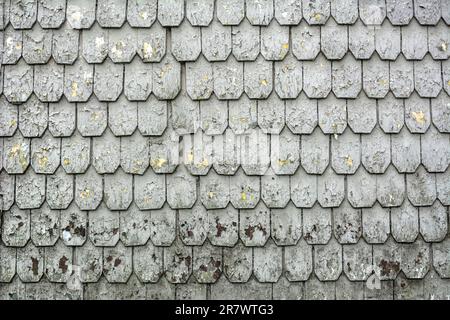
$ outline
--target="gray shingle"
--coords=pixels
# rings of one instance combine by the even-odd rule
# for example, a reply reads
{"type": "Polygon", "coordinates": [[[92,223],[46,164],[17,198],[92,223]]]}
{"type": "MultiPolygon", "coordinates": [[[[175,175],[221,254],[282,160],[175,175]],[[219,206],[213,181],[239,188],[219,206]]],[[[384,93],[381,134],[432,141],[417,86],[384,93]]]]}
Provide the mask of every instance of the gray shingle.
{"type": "Polygon", "coordinates": [[[302,168],[299,168],[295,174],[290,177],[291,199],[294,204],[298,207],[305,207],[309,208],[313,206],[317,199],[317,176],[307,174],[302,168]]]}
{"type": "Polygon", "coordinates": [[[188,136],[184,137],[182,143],[181,150],[183,150],[182,158],[187,169],[193,175],[206,175],[209,171],[212,165],[212,137],[205,134],[199,129],[195,134],[188,136]]]}
{"type": "Polygon", "coordinates": [[[450,171],[449,169],[444,173],[442,173],[436,174],[436,181],[437,195],[442,204],[446,205],[450,205],[450,186],[447,182],[450,177],[450,171]]]}
{"type": "Polygon", "coordinates": [[[232,48],[232,38],[231,27],[222,25],[217,21],[213,21],[208,27],[202,28],[202,35],[201,42],[202,52],[205,57],[208,61],[226,61],[231,52],[232,48]]]}
{"type": "MultiPolygon", "coordinates": [[[[24,247],[30,238],[30,210],[21,210],[15,205],[8,210],[4,212],[2,216],[2,229],[1,227],[2,234],[1,234],[3,243],[7,246],[14,247],[24,247]]],[[[19,260],[19,265],[21,262],[19,260]]]]}
{"type": "Polygon", "coordinates": [[[442,87],[441,72],[441,67],[440,62],[432,59],[428,54],[423,60],[414,62],[414,70],[415,88],[417,93],[422,97],[436,97],[440,92],[442,87]]]}
{"type": "Polygon", "coordinates": [[[229,177],[216,174],[213,170],[208,175],[200,177],[200,199],[206,209],[217,209],[224,208],[228,205],[230,197],[230,184],[229,177]]]}
{"type": "Polygon", "coordinates": [[[3,166],[6,171],[10,174],[24,173],[28,167],[30,162],[30,139],[23,137],[20,133],[16,133],[13,137],[3,139],[3,166]]]}
{"type": "Polygon", "coordinates": [[[376,54],[372,59],[363,62],[363,88],[367,95],[371,98],[384,98],[389,90],[389,62],[380,60],[376,54]]]}
{"type": "Polygon", "coordinates": [[[158,100],[154,95],[148,98],[146,102],[138,102],[138,128],[141,134],[145,136],[148,135],[153,135],[157,136],[162,135],[167,126],[167,102],[158,100]]]}
{"type": "Polygon", "coordinates": [[[330,0],[320,0],[316,1],[312,0],[302,0],[303,17],[309,25],[321,24],[325,24],[328,19],[330,15],[330,0]]]}
{"type": "Polygon", "coordinates": [[[288,100],[287,99],[285,103],[286,107],[286,123],[289,128],[293,133],[298,134],[309,134],[313,132],[318,123],[317,104],[317,100],[308,99],[305,94],[301,94],[297,99],[288,100]]]}
{"type": "Polygon", "coordinates": [[[112,29],[108,31],[108,55],[111,60],[115,63],[127,63],[131,61],[136,54],[137,46],[137,33],[136,29],[131,28],[127,23],[125,26],[119,29],[112,29]]]}
{"type": "Polygon", "coordinates": [[[16,202],[17,206],[21,209],[30,209],[39,208],[42,204],[45,199],[45,175],[37,175],[31,168],[23,174],[17,176],[16,181],[16,188],[15,192],[16,198],[16,202]]]}
{"type": "Polygon", "coordinates": [[[102,200],[103,196],[103,181],[102,176],[96,173],[92,166],[86,173],[75,176],[75,201],[78,206],[81,210],[96,210],[102,200]]]}
{"type": "Polygon", "coordinates": [[[153,24],[156,19],[157,13],[157,0],[129,0],[127,7],[127,20],[131,27],[138,27],[149,28],[153,24]]]}
{"type": "Polygon", "coordinates": [[[263,247],[257,247],[254,249],[253,264],[253,273],[256,279],[261,282],[270,282],[274,283],[278,281],[282,273],[282,248],[277,246],[276,244],[269,240],[269,242],[263,247]]]}
{"type": "Polygon", "coordinates": [[[81,53],[85,60],[89,63],[102,63],[106,57],[108,53],[109,39],[109,33],[107,29],[103,29],[96,23],[88,30],[83,30],[81,36],[81,53]]]}
{"type": "Polygon", "coordinates": [[[264,246],[269,238],[270,236],[270,208],[269,210],[261,200],[254,209],[239,210],[239,235],[241,240],[245,246],[264,246]]]}
{"type": "Polygon", "coordinates": [[[275,175],[272,169],[269,169],[261,179],[261,197],[265,204],[270,208],[284,208],[287,204],[289,200],[290,194],[289,177],[287,176],[275,175]]]}
{"type": "Polygon", "coordinates": [[[50,60],[48,64],[44,65],[36,65],[34,68],[34,92],[39,99],[44,102],[55,102],[59,101],[62,96],[63,92],[64,83],[63,79],[64,73],[64,66],[56,64],[53,60],[50,60]]]}
{"type": "Polygon", "coordinates": [[[133,175],[127,174],[122,170],[120,169],[112,175],[104,175],[104,202],[110,210],[127,210],[130,205],[132,200],[133,188],[133,175]]]}
{"type": "Polygon", "coordinates": [[[180,240],[179,240],[174,243],[174,245],[168,248],[164,248],[164,268],[165,276],[170,283],[186,283],[192,272],[192,247],[184,246],[180,240]]]}
{"type": "Polygon", "coordinates": [[[67,282],[73,270],[72,267],[72,250],[70,247],[66,247],[62,241],[58,241],[54,246],[45,248],[45,274],[49,281],[53,282],[62,283],[67,282]]]}
{"type": "Polygon", "coordinates": [[[249,21],[252,25],[261,25],[266,26],[272,21],[274,14],[274,9],[273,0],[264,0],[260,1],[256,0],[246,0],[246,16],[249,21]]]}
{"type": "Polygon", "coordinates": [[[342,272],[342,261],[343,257],[341,245],[336,242],[333,238],[328,244],[324,245],[316,245],[314,248],[314,272],[317,277],[321,281],[330,281],[337,280],[342,272]]]}
{"type": "Polygon", "coordinates": [[[142,28],[137,30],[137,52],[143,62],[159,62],[163,57],[166,53],[166,30],[157,22],[152,25],[151,29],[146,29],[142,28]]]}
{"type": "Polygon", "coordinates": [[[383,133],[379,127],[376,127],[370,135],[361,135],[361,147],[362,163],[368,172],[373,173],[384,173],[391,161],[391,153],[390,138],[388,134],[383,133]]]}
{"type": "MultiPolygon", "coordinates": [[[[215,283],[219,278],[222,272],[222,251],[216,248],[212,245],[207,242],[201,246],[195,246],[193,249],[194,260],[193,263],[193,274],[198,283],[215,283]]],[[[204,297],[206,299],[206,291],[204,297]]]]}
{"type": "Polygon", "coordinates": [[[362,225],[361,210],[353,208],[348,201],[344,201],[340,207],[333,209],[333,232],[334,236],[339,243],[344,244],[353,244],[358,242],[361,237],[362,233],[362,225]]]}
{"type": "MultiPolygon", "coordinates": [[[[150,237],[151,230],[150,229],[150,211],[141,211],[133,204],[125,210],[120,212],[120,239],[125,246],[140,246],[145,245],[148,241],[150,237]]],[[[105,191],[106,189],[106,178],[105,180],[105,191]]],[[[126,203],[125,204],[121,207],[125,207],[126,203]]],[[[122,182],[122,186],[124,185],[122,182]]]]}
{"type": "Polygon", "coordinates": [[[258,124],[262,131],[262,132],[270,134],[279,134],[283,128],[285,124],[285,105],[283,100],[279,99],[276,94],[272,94],[268,99],[259,101],[257,105],[258,115],[258,124]]]}
{"type": "Polygon", "coordinates": [[[66,16],[65,17],[66,7],[66,1],[62,0],[44,0],[38,2],[38,6],[37,19],[42,28],[59,28],[65,20],[66,16]]]}
{"type": "Polygon", "coordinates": [[[119,238],[119,224],[120,226],[119,212],[115,211],[110,211],[103,204],[94,212],[89,212],[88,216],[89,232],[89,238],[95,246],[115,247],[118,242],[119,238]]]}
{"type": "Polygon", "coordinates": [[[372,207],[376,200],[376,176],[369,174],[365,169],[361,167],[354,175],[349,175],[347,178],[347,198],[351,205],[356,208],[367,207],[372,207]]]}
{"type": "Polygon", "coordinates": [[[107,126],[107,104],[99,101],[94,98],[85,103],[77,103],[77,128],[79,133],[84,137],[97,136],[101,136],[105,130],[107,126]]]}
{"type": "Polygon", "coordinates": [[[386,0],[387,16],[391,23],[395,25],[407,25],[413,17],[413,0],[386,0]]]}
{"type": "Polygon", "coordinates": [[[17,273],[21,281],[26,282],[36,282],[40,280],[43,274],[44,270],[44,248],[38,248],[33,245],[31,241],[25,247],[17,249],[17,273]]]}
{"type": "Polygon", "coordinates": [[[301,138],[301,146],[300,157],[302,166],[308,174],[322,174],[325,170],[328,165],[329,161],[329,136],[323,134],[319,129],[315,129],[315,131],[310,135],[303,135],[301,138]]]}
{"type": "Polygon", "coordinates": [[[419,25],[416,20],[412,20],[410,24],[402,28],[402,52],[406,59],[411,60],[422,60],[427,52],[428,51],[427,30],[419,25]]]}
{"type": "Polygon", "coordinates": [[[13,65],[5,65],[4,72],[3,93],[8,101],[12,103],[22,103],[28,100],[32,92],[33,88],[33,70],[32,66],[26,64],[24,60],[20,60],[17,64],[13,65]]]}
{"type": "Polygon", "coordinates": [[[425,0],[415,0],[414,3],[414,14],[419,23],[425,25],[436,25],[439,20],[441,16],[441,11],[440,0],[423,1],[425,0]]]}
{"type": "Polygon", "coordinates": [[[437,131],[432,125],[427,132],[421,136],[421,145],[422,163],[426,169],[430,172],[444,172],[450,164],[450,140],[448,134],[442,134],[437,131]]]}
{"type": "Polygon", "coordinates": [[[313,271],[312,250],[313,247],[301,239],[295,246],[286,246],[284,254],[285,263],[284,268],[286,278],[290,281],[306,281],[309,277],[313,271]]]}
{"type": "MultiPolygon", "coordinates": [[[[87,238],[87,227],[88,219],[86,211],[81,211],[74,203],[66,209],[61,211],[61,223],[60,221],[61,228],[61,232],[60,236],[61,238],[67,246],[80,246],[84,244],[87,238]]],[[[88,241],[87,246],[91,243],[88,241]]]]}
{"type": "Polygon", "coordinates": [[[347,126],[347,114],[346,101],[343,99],[337,99],[335,95],[329,95],[327,99],[322,100],[318,100],[318,109],[319,125],[323,133],[328,134],[334,134],[335,137],[343,132],[347,126]]]}
{"type": "Polygon", "coordinates": [[[402,254],[402,259],[401,264],[403,272],[408,279],[419,279],[423,278],[430,269],[431,261],[431,249],[430,245],[425,243],[420,239],[415,242],[410,244],[402,244],[401,248],[402,254]]]}
{"type": "Polygon", "coordinates": [[[258,55],[260,51],[260,28],[256,26],[252,26],[246,19],[240,25],[232,28],[232,52],[235,58],[240,61],[251,61],[255,60],[258,55]]]}
{"type": "Polygon", "coordinates": [[[103,248],[103,273],[108,282],[113,283],[126,283],[131,275],[132,271],[132,248],[126,247],[120,242],[118,242],[115,248],[103,248]]]}
{"type": "Polygon", "coordinates": [[[299,25],[291,27],[292,52],[297,59],[302,60],[312,60],[316,58],[320,50],[320,27],[311,25],[311,26],[304,21],[302,21],[299,25]]]}
{"type": "Polygon", "coordinates": [[[275,135],[271,136],[271,166],[275,173],[275,174],[280,175],[286,174],[290,175],[294,174],[298,167],[300,161],[299,157],[300,157],[299,151],[300,145],[300,137],[291,133],[289,129],[285,128],[279,135],[275,135]]]}
{"type": "Polygon", "coordinates": [[[213,90],[213,72],[212,67],[202,55],[194,62],[186,63],[186,90],[190,98],[194,100],[198,100],[209,99],[213,90]]]}
{"type": "Polygon", "coordinates": [[[325,25],[321,27],[321,50],[322,52],[328,60],[338,60],[342,59],[348,50],[348,35],[347,26],[338,25],[332,20],[325,25]]]}
{"type": "Polygon", "coordinates": [[[390,63],[390,88],[392,92],[396,98],[408,98],[414,90],[414,84],[413,63],[405,60],[403,56],[401,56],[394,62],[390,63]]]}
{"type": "Polygon", "coordinates": [[[407,188],[407,192],[408,198],[414,206],[428,206],[432,205],[436,198],[436,182],[435,175],[427,172],[423,166],[419,166],[415,173],[409,174],[406,175],[407,188]]]}
{"type": "Polygon", "coordinates": [[[234,248],[223,248],[223,268],[224,274],[230,282],[237,283],[241,282],[244,283],[248,281],[251,275],[252,271],[252,248],[245,247],[241,242],[238,242],[234,248]]]}
{"type": "Polygon", "coordinates": [[[362,73],[362,69],[361,62],[357,61],[349,54],[347,54],[346,57],[339,61],[334,61],[332,65],[332,86],[334,94],[339,98],[356,98],[358,94],[361,90],[362,85],[362,81],[361,77],[362,73]]]}
{"type": "Polygon", "coordinates": [[[33,168],[36,173],[40,173],[53,174],[59,166],[60,162],[60,139],[53,138],[49,132],[48,132],[43,135],[41,139],[32,139],[31,144],[31,164],[33,168]]]}
{"type": "Polygon", "coordinates": [[[214,0],[208,0],[204,1],[198,0],[186,0],[186,17],[193,26],[207,26],[212,21],[214,14],[214,0]]]}
{"type": "Polygon", "coordinates": [[[234,134],[231,128],[227,128],[224,134],[215,136],[213,139],[213,158],[212,156],[213,163],[213,167],[216,172],[221,175],[228,175],[233,176],[238,169],[240,165],[240,136],[234,134]]]}
{"type": "Polygon", "coordinates": [[[160,62],[153,65],[153,91],[156,97],[163,100],[169,99],[173,99],[177,96],[181,89],[181,67],[179,63],[171,56],[166,55],[160,62]]]}
{"type": "Polygon", "coordinates": [[[150,138],[150,150],[150,165],[155,173],[171,173],[175,170],[179,163],[180,159],[179,151],[180,151],[179,141],[180,137],[172,130],[169,128],[162,137],[154,138],[150,138]]]}
{"type": "Polygon", "coordinates": [[[196,198],[197,198],[196,183],[197,178],[190,175],[184,165],[180,165],[177,169],[173,174],[166,177],[167,195],[167,201],[171,208],[178,209],[191,208],[195,202],[196,198]]]}
{"type": "Polygon", "coordinates": [[[318,201],[322,207],[326,208],[333,207],[339,207],[343,200],[345,195],[345,180],[344,176],[340,175],[336,175],[330,166],[322,175],[318,177],[318,201]]]}
{"type": "Polygon", "coordinates": [[[134,178],[134,200],[139,209],[143,210],[154,209],[158,209],[162,207],[165,200],[166,189],[165,184],[165,176],[156,174],[151,170],[147,170],[144,175],[136,175],[134,178]]]}
{"type": "Polygon", "coordinates": [[[332,236],[332,214],[331,209],[327,208],[322,208],[318,203],[311,208],[305,209],[302,210],[303,214],[303,239],[309,244],[328,244],[332,236]]]}
{"type": "Polygon", "coordinates": [[[304,295],[304,282],[290,282],[283,276],[279,278],[278,282],[274,283],[272,295],[273,299],[280,300],[299,300],[303,299],[304,295]]]}
{"type": "Polygon", "coordinates": [[[19,129],[25,137],[37,137],[42,136],[45,131],[47,127],[48,121],[48,105],[41,102],[33,95],[28,101],[20,105],[19,106],[19,129]]]}
{"type": "Polygon", "coordinates": [[[4,34],[4,38],[2,58],[2,64],[16,64],[19,59],[20,59],[22,55],[23,45],[22,43],[23,39],[22,31],[13,29],[11,25],[9,25],[3,30],[4,34]]]}
{"type": "Polygon", "coordinates": [[[96,18],[100,25],[105,28],[120,28],[125,21],[126,15],[126,2],[118,0],[98,0],[97,5],[97,13],[96,18]]]}
{"type": "Polygon", "coordinates": [[[434,59],[441,60],[445,60],[449,58],[450,54],[448,48],[450,41],[450,37],[448,34],[448,27],[445,23],[441,21],[437,25],[436,27],[429,27],[428,34],[428,48],[431,55],[434,59]]]}
{"type": "Polygon", "coordinates": [[[385,0],[359,0],[359,11],[361,20],[367,25],[381,25],[386,16],[386,5],[385,0]]]}
{"type": "Polygon", "coordinates": [[[139,174],[143,174],[147,168],[149,164],[149,150],[148,139],[142,136],[136,131],[132,136],[126,136],[121,138],[121,143],[120,150],[121,158],[120,163],[122,168],[126,173],[139,174]]]}
{"type": "Polygon", "coordinates": [[[384,283],[383,279],[384,280],[394,280],[397,276],[400,271],[401,267],[401,252],[400,247],[391,237],[385,242],[387,243],[381,244],[373,245],[373,267],[375,275],[384,283]]]}
{"type": "Polygon", "coordinates": [[[302,89],[302,63],[298,61],[289,53],[283,61],[278,61],[274,63],[274,84],[275,90],[279,97],[283,99],[293,99],[297,98],[299,94],[302,89]]]}
{"type": "Polygon", "coordinates": [[[163,271],[163,249],[155,246],[151,242],[147,242],[144,246],[140,246],[133,248],[133,270],[134,272],[141,282],[147,283],[148,282],[155,283],[159,280],[162,275],[163,271]]]}
{"type": "Polygon", "coordinates": [[[330,281],[324,282],[320,281],[318,278],[313,276],[309,280],[305,282],[305,300],[334,300],[335,298],[336,286],[335,282],[330,281]]]}
{"type": "Polygon", "coordinates": [[[115,64],[111,60],[107,60],[103,63],[95,66],[94,83],[94,92],[97,98],[101,101],[116,101],[121,93],[123,88],[123,83],[124,69],[123,65],[115,64]]]}
{"type": "Polygon", "coordinates": [[[0,267],[1,265],[0,280],[3,282],[7,282],[5,283],[11,282],[16,272],[16,249],[14,248],[9,248],[5,246],[2,244],[0,244],[0,267]]]}
{"type": "Polygon", "coordinates": [[[348,126],[356,133],[371,133],[376,125],[377,119],[377,104],[375,99],[370,99],[362,92],[357,99],[351,99],[347,100],[348,126]]]}
{"type": "Polygon", "coordinates": [[[404,127],[399,134],[391,135],[392,161],[393,164],[399,172],[403,173],[407,172],[411,173],[415,171],[421,162],[420,145],[420,136],[412,134],[404,127]]]}
{"type": "Polygon", "coordinates": [[[289,202],[285,208],[281,209],[271,209],[271,236],[273,240],[277,246],[285,246],[296,245],[302,235],[302,219],[301,210],[295,207],[292,202],[289,202]]]}
{"type": "Polygon", "coordinates": [[[220,135],[224,132],[227,127],[228,123],[228,110],[227,101],[223,101],[219,100],[213,95],[209,100],[200,101],[200,126],[203,131],[206,135],[220,135]]]}
{"type": "Polygon", "coordinates": [[[439,275],[444,278],[448,278],[450,271],[450,248],[449,244],[450,242],[449,237],[442,242],[438,243],[432,243],[433,264],[434,268],[439,275]]]}
{"type": "Polygon", "coordinates": [[[0,136],[5,137],[12,136],[15,132],[18,126],[18,106],[12,104],[8,102],[6,98],[3,95],[0,99],[0,108],[2,109],[2,113],[0,115],[0,136]]]}
{"type": "Polygon", "coordinates": [[[419,234],[419,220],[418,209],[411,204],[407,199],[401,207],[391,208],[391,230],[393,238],[398,242],[414,242],[419,234]]]}
{"type": "Polygon", "coordinates": [[[202,46],[201,42],[202,38],[201,37],[200,28],[194,27],[186,20],[178,27],[172,29],[171,45],[173,56],[179,61],[196,61],[201,52],[202,46]]]}
{"type": "Polygon", "coordinates": [[[404,125],[404,100],[397,100],[390,91],[383,99],[378,100],[378,122],[381,129],[386,133],[399,133],[404,125]]]}
{"type": "Polygon", "coordinates": [[[359,16],[358,7],[358,0],[338,0],[331,2],[331,14],[336,22],[340,24],[353,24],[357,20],[359,16]]]}
{"type": "Polygon", "coordinates": [[[218,62],[213,65],[214,83],[214,91],[216,95],[219,99],[238,99],[241,95],[243,91],[243,64],[237,62],[234,58],[230,58],[225,62],[218,62]]]}
{"type": "Polygon", "coordinates": [[[65,81],[64,94],[69,102],[84,102],[88,100],[92,93],[94,80],[94,76],[93,67],[84,61],[85,60],[80,58],[72,65],[66,65],[65,68],[64,83],[65,81]]]}
{"type": "Polygon", "coordinates": [[[103,268],[103,249],[100,247],[95,247],[89,239],[83,246],[77,247],[75,249],[75,262],[80,268],[80,272],[79,276],[82,283],[94,283],[100,280],[102,274],[103,268]]]}
{"type": "Polygon", "coordinates": [[[381,27],[376,28],[375,33],[375,47],[378,54],[383,60],[395,60],[399,54],[401,49],[400,47],[401,43],[401,31],[400,27],[393,26],[386,20],[381,27]]]}
{"type": "Polygon", "coordinates": [[[184,18],[185,13],[184,10],[184,0],[170,0],[168,1],[164,1],[158,2],[158,19],[162,26],[166,27],[171,26],[177,26],[181,23],[184,18]]]}
{"type": "Polygon", "coordinates": [[[448,93],[446,94],[450,95],[450,64],[449,60],[447,60],[442,62],[442,66],[443,84],[443,89],[448,93]]]}
{"type": "Polygon", "coordinates": [[[307,61],[303,63],[304,68],[303,70],[304,72],[303,77],[304,81],[303,86],[304,91],[308,98],[325,98],[330,93],[331,89],[331,62],[325,59],[324,55],[320,55],[313,61],[307,61]]]}
{"type": "Polygon", "coordinates": [[[275,0],[274,2],[275,18],[279,24],[284,25],[297,25],[300,21],[302,17],[302,0],[291,0],[287,1],[279,0],[275,0]]]}
{"type": "Polygon", "coordinates": [[[46,187],[46,199],[48,204],[51,209],[66,209],[73,200],[73,186],[74,184],[72,175],[67,175],[61,166],[58,170],[51,175],[47,176],[46,187]]]}
{"type": "Polygon", "coordinates": [[[449,14],[450,4],[445,0],[441,0],[441,11],[443,20],[448,24],[450,24],[450,12],[449,14]]]}
{"type": "Polygon", "coordinates": [[[256,127],[257,123],[257,102],[249,99],[245,94],[238,100],[228,102],[229,110],[229,127],[233,130],[236,135],[241,135],[248,132],[252,129],[256,127]]]}
{"type": "Polygon", "coordinates": [[[399,206],[402,204],[405,197],[405,181],[404,176],[397,173],[393,166],[390,166],[383,175],[377,176],[377,182],[376,180],[377,190],[377,199],[380,204],[384,207],[394,207],[399,206]]]}
{"type": "Polygon", "coordinates": [[[123,136],[132,135],[135,131],[137,127],[138,121],[138,111],[137,102],[131,102],[126,99],[123,94],[116,102],[112,102],[108,104],[108,125],[111,130],[115,136],[123,136]]]}
{"type": "Polygon", "coordinates": [[[363,24],[359,19],[355,24],[349,27],[349,49],[352,53],[355,58],[360,59],[369,59],[372,55],[375,49],[375,27],[371,26],[367,26],[363,24]]]}
{"type": "Polygon", "coordinates": [[[48,30],[42,29],[37,24],[33,29],[27,30],[23,32],[23,50],[22,55],[25,61],[29,64],[45,64],[50,59],[52,50],[52,30],[48,30]]]}
{"type": "Polygon", "coordinates": [[[11,0],[9,14],[10,22],[15,29],[27,29],[31,28],[36,21],[37,14],[37,10],[38,0],[29,0],[25,1],[17,0],[11,0]]]}
{"type": "Polygon", "coordinates": [[[249,208],[254,208],[259,201],[260,197],[260,178],[256,176],[247,176],[242,170],[238,170],[230,179],[230,200],[232,204],[235,208],[240,208],[244,209],[249,208]]]}
{"type": "Polygon", "coordinates": [[[200,126],[200,114],[199,103],[190,99],[183,91],[176,99],[171,101],[171,116],[170,121],[172,127],[178,135],[183,135],[195,133],[200,126]]]}
{"type": "Polygon", "coordinates": [[[113,136],[109,129],[104,132],[102,136],[93,138],[92,145],[92,164],[96,170],[98,174],[110,173],[114,173],[120,164],[120,139],[113,136]]]}
{"type": "Polygon", "coordinates": [[[446,208],[439,201],[435,201],[431,207],[427,207],[419,208],[419,216],[420,232],[423,238],[427,242],[439,242],[444,240],[447,234],[448,230],[448,222],[446,208]]]}
{"type": "Polygon", "coordinates": [[[409,99],[405,100],[405,122],[407,126],[411,133],[425,133],[430,126],[431,120],[430,105],[430,101],[431,100],[419,97],[416,93],[414,93],[409,99]]]}
{"type": "Polygon", "coordinates": [[[424,293],[425,299],[434,300],[445,300],[448,294],[450,287],[450,281],[447,279],[441,279],[438,273],[431,269],[424,279],[424,293]]]}
{"type": "Polygon", "coordinates": [[[0,174],[0,190],[2,194],[2,202],[0,208],[3,210],[9,210],[10,208],[14,203],[15,180],[15,175],[9,175],[6,171],[2,171],[0,174]]]}
{"type": "MultiPolygon", "coordinates": [[[[350,281],[366,281],[373,270],[372,255],[372,246],[368,244],[361,239],[357,244],[343,246],[343,260],[344,272],[347,277],[350,281]]],[[[357,292],[361,292],[363,290],[357,290],[357,292]]]]}
{"type": "Polygon", "coordinates": [[[272,91],[273,87],[273,82],[272,75],[273,67],[272,63],[267,61],[262,57],[260,56],[256,61],[252,62],[248,62],[244,63],[244,89],[248,97],[252,99],[265,99],[269,96],[272,91]]]}
{"type": "Polygon", "coordinates": [[[216,6],[217,8],[217,17],[220,22],[224,25],[239,25],[244,18],[244,0],[217,0],[216,6]]]}
{"type": "Polygon", "coordinates": [[[191,209],[183,210],[178,210],[178,233],[181,240],[185,245],[202,245],[205,241],[207,237],[208,233],[209,224],[207,212],[204,206],[199,202],[191,209]]]}
{"type": "Polygon", "coordinates": [[[208,238],[211,243],[216,246],[220,246],[231,247],[235,246],[239,239],[238,220],[239,222],[239,212],[230,205],[226,209],[211,210],[207,211],[208,216],[207,217],[209,224],[208,238]]]}
{"type": "Polygon", "coordinates": [[[89,0],[68,0],[67,5],[67,10],[66,14],[69,24],[75,29],[89,29],[95,21],[96,9],[96,2],[89,0]]]}
{"type": "Polygon", "coordinates": [[[354,282],[356,281],[350,281],[346,276],[342,276],[335,282],[336,290],[336,300],[363,300],[364,296],[364,283],[360,281],[354,282]]]}
{"type": "Polygon", "coordinates": [[[390,231],[390,217],[388,209],[383,208],[377,203],[371,208],[362,209],[362,226],[363,236],[367,243],[384,243],[387,239],[389,235],[390,231]]]}
{"type": "MultiPolygon", "coordinates": [[[[289,27],[279,25],[277,21],[273,21],[269,26],[261,28],[261,53],[263,57],[267,60],[283,60],[289,50],[289,27]]],[[[272,0],[269,1],[272,2],[272,0]]]]}
{"type": "Polygon", "coordinates": [[[59,64],[72,64],[76,60],[78,56],[79,40],[79,34],[80,34],[78,30],[73,30],[67,23],[57,30],[53,31],[52,48],[52,55],[54,60],[59,64]]]}

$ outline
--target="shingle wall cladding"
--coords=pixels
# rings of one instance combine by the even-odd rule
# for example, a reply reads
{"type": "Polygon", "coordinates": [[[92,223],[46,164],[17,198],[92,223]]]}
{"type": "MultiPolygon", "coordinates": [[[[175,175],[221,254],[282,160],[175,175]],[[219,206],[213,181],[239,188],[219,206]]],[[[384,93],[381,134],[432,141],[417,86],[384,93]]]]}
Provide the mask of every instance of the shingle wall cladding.
{"type": "Polygon", "coordinates": [[[450,0],[282,0],[96,0],[0,0],[0,190],[1,223],[0,258],[0,299],[379,299],[450,299],[450,238],[449,227],[450,185],[450,0]]]}

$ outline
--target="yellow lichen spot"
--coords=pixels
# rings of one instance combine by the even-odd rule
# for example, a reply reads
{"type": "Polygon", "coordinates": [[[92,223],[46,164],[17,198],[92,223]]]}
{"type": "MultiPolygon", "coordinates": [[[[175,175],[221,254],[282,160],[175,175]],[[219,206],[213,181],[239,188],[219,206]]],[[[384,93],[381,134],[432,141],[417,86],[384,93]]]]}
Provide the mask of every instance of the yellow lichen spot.
{"type": "Polygon", "coordinates": [[[204,81],[208,81],[209,79],[208,75],[204,74],[206,75],[203,75],[202,80],[204,81]]]}
{"type": "Polygon", "coordinates": [[[91,196],[92,192],[90,189],[85,189],[85,190],[80,192],[80,197],[84,199],[85,198],[87,198],[91,196]]]}
{"type": "Polygon", "coordinates": [[[187,163],[190,164],[192,163],[194,159],[194,154],[193,156],[192,150],[187,156],[187,163]]]}
{"type": "Polygon", "coordinates": [[[448,47],[448,44],[445,42],[444,41],[441,45],[441,50],[443,51],[447,51],[448,47]]]}
{"type": "Polygon", "coordinates": [[[208,194],[208,198],[211,199],[215,197],[215,193],[211,191],[209,191],[208,194]]]}
{"type": "Polygon", "coordinates": [[[247,200],[247,196],[245,192],[241,192],[241,199],[242,201],[246,201],[247,200]]]}
{"type": "Polygon", "coordinates": [[[352,167],[353,165],[353,160],[350,156],[346,156],[345,159],[345,163],[348,165],[346,166],[352,167]]]}
{"type": "Polygon", "coordinates": [[[67,158],[66,157],[63,161],[63,164],[67,166],[68,165],[71,163],[69,159],[67,158]]]}
{"type": "Polygon", "coordinates": [[[157,158],[159,159],[155,159],[151,161],[152,168],[153,167],[160,168],[165,164],[167,163],[167,160],[162,158],[157,158]]]}
{"type": "Polygon", "coordinates": [[[385,79],[379,79],[378,83],[381,85],[385,85],[389,82],[385,79]]]}
{"type": "Polygon", "coordinates": [[[45,168],[47,166],[48,162],[48,158],[44,156],[41,156],[40,158],[39,156],[38,163],[41,168],[45,168]]]}
{"type": "Polygon", "coordinates": [[[410,114],[412,114],[412,116],[416,122],[420,124],[424,124],[426,120],[425,118],[425,114],[421,111],[415,112],[414,111],[410,114]]]}
{"type": "Polygon", "coordinates": [[[22,48],[22,44],[21,43],[17,43],[16,45],[16,49],[19,50],[23,49],[22,48]]]}
{"type": "Polygon", "coordinates": [[[240,117],[239,120],[241,123],[248,123],[248,118],[244,117],[240,117]]]}
{"type": "Polygon", "coordinates": [[[205,158],[203,158],[203,160],[199,163],[197,167],[207,167],[209,165],[209,161],[205,158]]]}
{"type": "Polygon", "coordinates": [[[450,86],[450,80],[448,80],[447,83],[448,86],[450,86]]]}
{"type": "Polygon", "coordinates": [[[80,11],[77,11],[75,12],[71,15],[73,20],[78,21],[80,21],[82,17],[82,15],[80,11]]]}
{"type": "Polygon", "coordinates": [[[289,49],[289,44],[288,43],[284,43],[282,46],[283,49],[289,49]]]}
{"type": "Polygon", "coordinates": [[[316,21],[319,21],[321,19],[322,15],[319,13],[315,13],[317,14],[313,14],[315,15],[313,16],[316,21]]]}
{"type": "Polygon", "coordinates": [[[260,82],[261,85],[266,86],[268,85],[268,83],[266,79],[262,79],[260,82]]]}
{"type": "Polygon", "coordinates": [[[278,159],[277,161],[279,166],[283,166],[289,164],[291,161],[288,159],[278,159]]]}
{"type": "Polygon", "coordinates": [[[13,127],[17,124],[17,120],[13,119],[10,121],[10,127],[13,127]]]}
{"type": "Polygon", "coordinates": [[[71,95],[72,97],[76,97],[78,93],[78,83],[76,82],[72,82],[71,85],[71,95]]]}
{"type": "Polygon", "coordinates": [[[147,11],[141,11],[140,13],[139,11],[139,15],[142,19],[146,20],[148,19],[148,15],[149,16],[147,11]]]}

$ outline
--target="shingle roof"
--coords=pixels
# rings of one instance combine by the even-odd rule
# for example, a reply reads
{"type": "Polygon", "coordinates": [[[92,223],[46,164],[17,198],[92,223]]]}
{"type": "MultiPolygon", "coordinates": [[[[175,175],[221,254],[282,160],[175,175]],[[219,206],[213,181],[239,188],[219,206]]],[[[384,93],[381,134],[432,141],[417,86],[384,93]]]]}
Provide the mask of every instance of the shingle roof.
{"type": "Polygon", "coordinates": [[[379,299],[446,298],[450,296],[450,235],[449,231],[450,181],[450,2],[446,0],[163,0],[8,0],[0,2],[0,122],[0,299],[174,299],[379,299]]]}

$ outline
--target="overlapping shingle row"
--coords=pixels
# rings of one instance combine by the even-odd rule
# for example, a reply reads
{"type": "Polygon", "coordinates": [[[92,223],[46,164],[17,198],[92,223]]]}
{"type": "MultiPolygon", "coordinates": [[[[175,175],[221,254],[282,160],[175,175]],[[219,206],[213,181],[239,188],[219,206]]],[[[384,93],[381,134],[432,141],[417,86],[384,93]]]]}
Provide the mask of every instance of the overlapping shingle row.
{"type": "Polygon", "coordinates": [[[450,299],[450,207],[450,93],[449,34],[450,1],[446,0],[225,0],[4,0],[0,2],[0,204],[0,298],[31,299],[190,299],[283,299],[450,299]]]}

